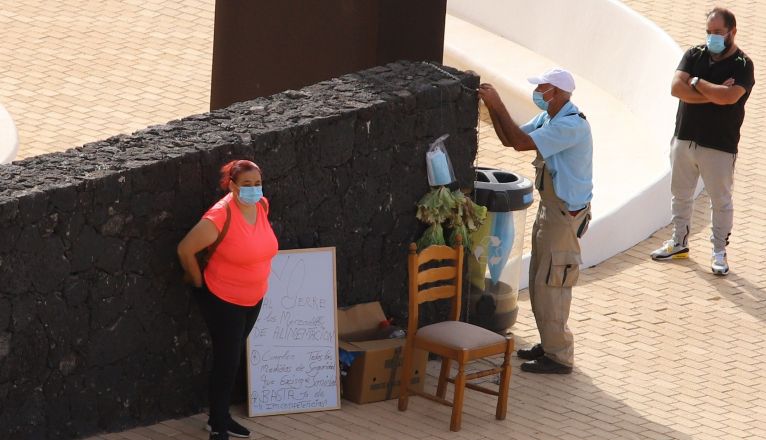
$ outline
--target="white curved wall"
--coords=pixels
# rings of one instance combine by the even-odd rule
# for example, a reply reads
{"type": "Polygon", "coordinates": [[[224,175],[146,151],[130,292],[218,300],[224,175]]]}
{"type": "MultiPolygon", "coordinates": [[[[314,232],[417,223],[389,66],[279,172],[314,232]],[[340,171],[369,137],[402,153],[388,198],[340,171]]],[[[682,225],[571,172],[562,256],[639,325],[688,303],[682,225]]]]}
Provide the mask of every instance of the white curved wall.
{"type": "Polygon", "coordinates": [[[0,107],[0,164],[9,163],[15,158],[18,151],[18,137],[15,125],[9,114],[1,104],[0,107]]]}
{"type": "Polygon", "coordinates": [[[525,0],[448,0],[448,13],[519,44],[536,53],[546,57],[592,81],[624,103],[651,126],[655,135],[664,142],[669,140],[667,133],[672,134],[674,119],[666,117],[671,110],[674,116],[677,101],[669,95],[671,77],[683,54],[677,44],[655,24],[618,1],[612,0],[540,0],[533,2],[525,0]]]}
{"type": "MultiPolygon", "coordinates": [[[[447,28],[445,35],[445,63],[478,71],[483,81],[503,84],[500,95],[513,101],[513,116],[524,122],[535,110],[530,101],[531,86],[526,83],[526,77],[559,64],[575,73],[577,85],[573,100],[588,116],[594,134],[594,218],[589,231],[582,241],[584,266],[594,265],[638,243],[670,221],[669,165],[669,141],[673,131],[677,101],[669,95],[670,80],[682,53],[677,44],[654,24],[619,2],[610,0],[539,0],[534,3],[522,0],[449,0],[447,28]]],[[[526,287],[527,254],[521,284],[526,287]]]]}

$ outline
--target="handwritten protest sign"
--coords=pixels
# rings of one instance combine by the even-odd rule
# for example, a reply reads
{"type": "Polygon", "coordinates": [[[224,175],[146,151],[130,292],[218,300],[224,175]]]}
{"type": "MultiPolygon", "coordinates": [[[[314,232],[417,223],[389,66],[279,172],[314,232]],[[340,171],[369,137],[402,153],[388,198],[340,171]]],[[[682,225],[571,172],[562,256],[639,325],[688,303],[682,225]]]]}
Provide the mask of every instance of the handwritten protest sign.
{"type": "Polygon", "coordinates": [[[317,248],[310,249],[282,251],[273,259],[268,292],[265,296],[260,315],[247,341],[249,416],[255,416],[324,410],[340,408],[336,306],[335,248],[317,248]]]}

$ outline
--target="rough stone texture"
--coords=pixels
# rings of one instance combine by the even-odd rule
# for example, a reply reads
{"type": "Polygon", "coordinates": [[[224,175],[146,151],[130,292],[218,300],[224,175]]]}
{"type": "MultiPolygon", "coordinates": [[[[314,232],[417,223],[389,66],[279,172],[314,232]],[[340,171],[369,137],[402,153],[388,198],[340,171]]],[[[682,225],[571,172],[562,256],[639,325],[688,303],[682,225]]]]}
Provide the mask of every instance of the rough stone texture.
{"type": "Polygon", "coordinates": [[[454,71],[468,88],[428,65],[402,62],[375,68],[303,88],[239,104],[62,152],[39,156],[0,167],[0,439],[52,439],[71,438],[201,411],[204,401],[209,342],[203,323],[182,282],[175,252],[176,243],[222,193],[216,191],[219,165],[233,158],[253,158],[263,167],[265,192],[272,202],[270,219],[283,249],[326,246],[336,246],[339,306],[380,299],[390,314],[401,317],[406,313],[406,246],[422,230],[414,216],[416,202],[428,189],[424,163],[429,141],[449,132],[447,147],[461,187],[473,186],[472,163],[476,153],[477,94],[478,78],[454,71]]]}

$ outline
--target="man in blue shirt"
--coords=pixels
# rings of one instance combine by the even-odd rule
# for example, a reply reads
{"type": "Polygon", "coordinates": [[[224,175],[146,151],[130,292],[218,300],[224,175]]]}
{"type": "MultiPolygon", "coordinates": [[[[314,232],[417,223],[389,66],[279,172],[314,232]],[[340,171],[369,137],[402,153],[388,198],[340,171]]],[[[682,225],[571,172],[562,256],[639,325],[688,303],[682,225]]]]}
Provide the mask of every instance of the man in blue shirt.
{"type": "Polygon", "coordinates": [[[533,312],[542,342],[527,350],[518,350],[518,356],[529,361],[521,365],[522,371],[547,374],[570,374],[574,363],[573,336],[567,325],[573,288],[577,281],[581,262],[579,239],[587,229],[590,219],[590,201],[592,197],[592,139],[590,127],[584,116],[570,100],[575,84],[572,74],[562,69],[551,69],[536,77],[529,78],[529,82],[536,85],[532,98],[542,112],[526,124],[519,126],[514,122],[493,86],[489,84],[482,84],[478,92],[487,107],[496,132],[502,143],[519,151],[537,151],[537,156],[533,163],[536,169],[535,185],[541,198],[532,233],[532,246],[529,293],[533,312]]]}

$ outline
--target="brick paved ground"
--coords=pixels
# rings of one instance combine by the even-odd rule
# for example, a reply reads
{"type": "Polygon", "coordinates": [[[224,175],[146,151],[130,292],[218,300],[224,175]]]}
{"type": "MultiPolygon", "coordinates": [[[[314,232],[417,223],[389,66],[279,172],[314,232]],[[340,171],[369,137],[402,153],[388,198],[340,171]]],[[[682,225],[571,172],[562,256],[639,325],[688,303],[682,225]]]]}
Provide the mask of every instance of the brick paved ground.
{"type": "MultiPolygon", "coordinates": [[[[274,439],[543,439],[766,439],[766,383],[760,368],[766,361],[766,252],[766,143],[758,137],[766,122],[764,68],[766,60],[766,5],[754,0],[733,0],[729,4],[738,15],[740,46],[755,60],[757,85],[750,101],[737,164],[735,230],[729,251],[732,273],[724,279],[709,274],[709,202],[704,193],[696,203],[691,260],[664,264],[650,262],[645,256],[670,233],[667,227],[628,251],[583,272],[581,284],[576,288],[571,324],[577,339],[577,364],[575,374],[565,377],[535,377],[520,372],[515,358],[508,421],[494,422],[492,400],[469,391],[462,432],[448,432],[449,409],[415,397],[408,412],[399,414],[393,401],[359,406],[344,401],[341,411],[253,419],[245,422],[254,432],[253,438],[274,439]]],[[[207,109],[213,2],[185,0],[170,4],[159,0],[103,1],[85,8],[54,1],[17,0],[0,9],[0,99],[16,119],[21,133],[21,157],[54,151],[207,109]]],[[[714,3],[695,0],[625,0],[627,4],[656,22],[684,47],[704,40],[704,12],[714,3]]],[[[120,433],[104,435],[92,439],[205,439],[202,415],[120,433]]],[[[530,157],[501,149],[487,121],[482,124],[480,164],[518,170],[531,176],[530,157]]],[[[537,341],[526,295],[522,292],[521,313],[515,331],[518,347],[537,341]]]]}
{"type": "Polygon", "coordinates": [[[214,2],[210,0],[188,0],[169,2],[159,0],[81,1],[7,0],[0,7],[0,99],[15,121],[19,132],[20,144],[18,159],[63,150],[120,133],[129,133],[149,125],[208,110],[209,100],[214,2]]]}

